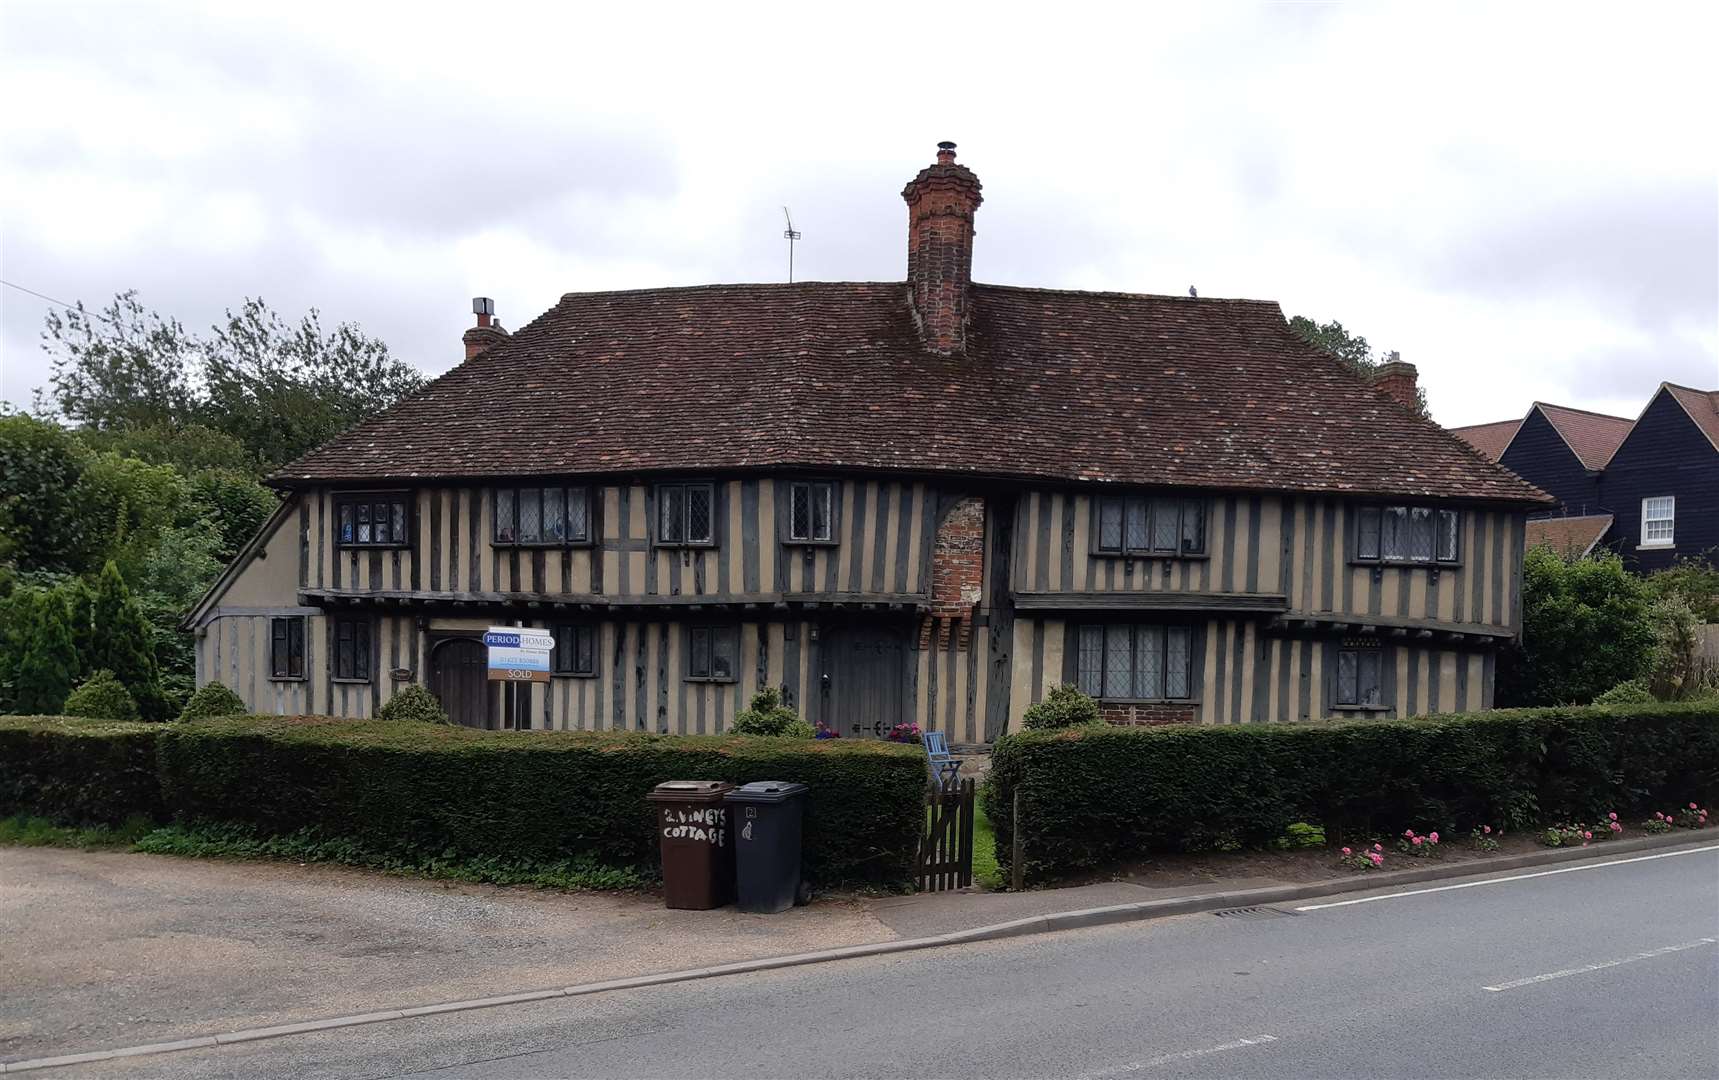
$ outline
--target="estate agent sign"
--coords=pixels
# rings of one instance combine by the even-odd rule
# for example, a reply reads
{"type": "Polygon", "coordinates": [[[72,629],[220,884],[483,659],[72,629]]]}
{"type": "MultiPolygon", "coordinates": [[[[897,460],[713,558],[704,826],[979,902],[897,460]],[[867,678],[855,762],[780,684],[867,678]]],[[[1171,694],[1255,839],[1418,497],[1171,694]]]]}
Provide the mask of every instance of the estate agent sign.
{"type": "Polygon", "coordinates": [[[492,681],[515,682],[550,682],[550,657],[554,647],[554,638],[546,631],[531,628],[509,627],[491,627],[484,636],[484,642],[488,648],[488,679],[492,681]]]}

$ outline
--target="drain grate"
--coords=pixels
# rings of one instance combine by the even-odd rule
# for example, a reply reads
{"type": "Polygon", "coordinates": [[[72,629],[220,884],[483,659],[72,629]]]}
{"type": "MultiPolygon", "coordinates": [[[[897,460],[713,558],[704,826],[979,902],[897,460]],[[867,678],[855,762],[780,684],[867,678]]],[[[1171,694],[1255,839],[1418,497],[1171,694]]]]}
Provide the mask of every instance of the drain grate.
{"type": "Polygon", "coordinates": [[[1219,910],[1214,913],[1217,917],[1248,920],[1255,920],[1296,917],[1299,913],[1284,909],[1266,906],[1252,906],[1239,908],[1219,910]]]}

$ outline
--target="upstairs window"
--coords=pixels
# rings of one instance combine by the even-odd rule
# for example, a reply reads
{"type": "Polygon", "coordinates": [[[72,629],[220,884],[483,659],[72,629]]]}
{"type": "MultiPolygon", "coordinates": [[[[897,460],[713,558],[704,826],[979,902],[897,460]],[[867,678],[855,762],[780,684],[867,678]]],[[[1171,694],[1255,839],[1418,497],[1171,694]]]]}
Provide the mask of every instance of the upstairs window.
{"type": "Polygon", "coordinates": [[[553,674],[580,677],[595,677],[596,628],[588,625],[563,624],[555,626],[552,631],[555,642],[552,657],[553,674]]]}
{"type": "Polygon", "coordinates": [[[713,545],[715,510],[714,485],[707,483],[659,484],[656,489],[657,517],[656,544],[666,546],[713,545]]]}
{"type": "Polygon", "coordinates": [[[281,616],[270,618],[270,656],[271,678],[279,680],[304,679],[305,621],[304,616],[281,616]]]}
{"type": "Polygon", "coordinates": [[[336,499],[339,545],[343,547],[384,547],[405,546],[410,543],[409,497],[404,494],[386,495],[361,495],[341,496],[336,499]]]}
{"type": "Polygon", "coordinates": [[[1641,544],[1645,546],[1674,546],[1675,526],[1675,496],[1659,496],[1644,498],[1642,505],[1642,521],[1641,544]]]}
{"type": "Polygon", "coordinates": [[[1167,556],[1201,554],[1205,549],[1205,502],[1198,499],[1134,496],[1108,496],[1097,499],[1096,551],[1101,554],[1153,556],[1167,556]]]}
{"type": "Polygon", "coordinates": [[[697,626],[689,628],[686,670],[686,679],[693,681],[729,682],[735,680],[738,666],[739,646],[739,630],[737,626],[697,626]]]}
{"type": "Polygon", "coordinates": [[[553,487],[496,488],[494,502],[494,544],[505,546],[585,544],[590,542],[589,489],[583,486],[553,487]]]}
{"type": "Polygon", "coordinates": [[[789,541],[800,543],[820,543],[833,541],[834,484],[830,482],[795,482],[790,485],[789,541]]]}
{"type": "Polygon", "coordinates": [[[334,676],[336,680],[351,681],[369,681],[371,677],[371,621],[366,617],[337,617],[331,620],[334,640],[334,676]]]}
{"type": "Polygon", "coordinates": [[[1380,507],[1364,507],[1359,511],[1356,528],[1355,558],[1360,561],[1391,563],[1455,563],[1459,555],[1459,514],[1456,510],[1400,505],[1380,507]]]}
{"type": "Polygon", "coordinates": [[[1347,641],[1337,653],[1336,702],[1339,707],[1381,707],[1383,703],[1383,661],[1381,649],[1373,646],[1351,646],[1347,641]]]}
{"type": "Polygon", "coordinates": [[[1191,628],[1183,626],[1096,624],[1081,626],[1078,632],[1077,682],[1081,690],[1095,698],[1113,700],[1186,700],[1192,696],[1193,668],[1191,628]]]}

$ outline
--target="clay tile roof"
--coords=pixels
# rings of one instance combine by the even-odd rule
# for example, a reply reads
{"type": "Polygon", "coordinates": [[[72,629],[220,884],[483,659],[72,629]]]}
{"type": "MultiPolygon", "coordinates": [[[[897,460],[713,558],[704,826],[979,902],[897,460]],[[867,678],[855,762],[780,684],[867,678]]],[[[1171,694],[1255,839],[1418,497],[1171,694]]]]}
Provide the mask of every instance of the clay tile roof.
{"type": "Polygon", "coordinates": [[[1498,461],[1520,427],[1522,419],[1514,419],[1452,428],[1451,432],[1461,438],[1491,460],[1498,461]]]}
{"type": "Polygon", "coordinates": [[[1525,539],[1526,547],[1548,546],[1557,554],[1579,558],[1589,554],[1609,529],[1613,521],[1613,515],[1587,515],[1531,520],[1526,523],[1525,539]]]}
{"type": "Polygon", "coordinates": [[[1663,387],[1689,414],[1691,418],[1715,446],[1719,450],[1719,390],[1703,391],[1667,383],[1663,387]]]}
{"type": "Polygon", "coordinates": [[[1559,433],[1584,466],[1592,471],[1602,469],[1630,431],[1634,422],[1630,419],[1543,403],[1534,404],[1559,433]]]}
{"type": "Polygon", "coordinates": [[[1291,333],[1276,303],[973,285],[967,353],[943,357],[921,348],[904,283],[734,285],[572,294],[505,341],[275,474],[279,484],[592,473],[802,468],[973,474],[1012,479],[1400,495],[1543,503],[1551,499],[1428,420],[1415,415],[1291,333]]]}

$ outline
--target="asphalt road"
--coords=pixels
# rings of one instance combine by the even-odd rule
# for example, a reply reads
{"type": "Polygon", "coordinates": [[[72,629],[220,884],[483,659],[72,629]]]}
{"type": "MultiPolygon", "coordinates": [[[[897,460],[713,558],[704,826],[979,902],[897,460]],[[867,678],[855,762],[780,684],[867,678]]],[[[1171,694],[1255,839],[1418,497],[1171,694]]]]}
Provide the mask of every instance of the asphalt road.
{"type": "Polygon", "coordinates": [[[1603,1077],[1719,1077],[1719,850],[1711,847],[1605,865],[1592,863],[1372,894],[1351,894],[1245,917],[1208,914],[509,1007],[81,1067],[77,1075],[174,1077],[900,1077],[1603,1077]]]}

